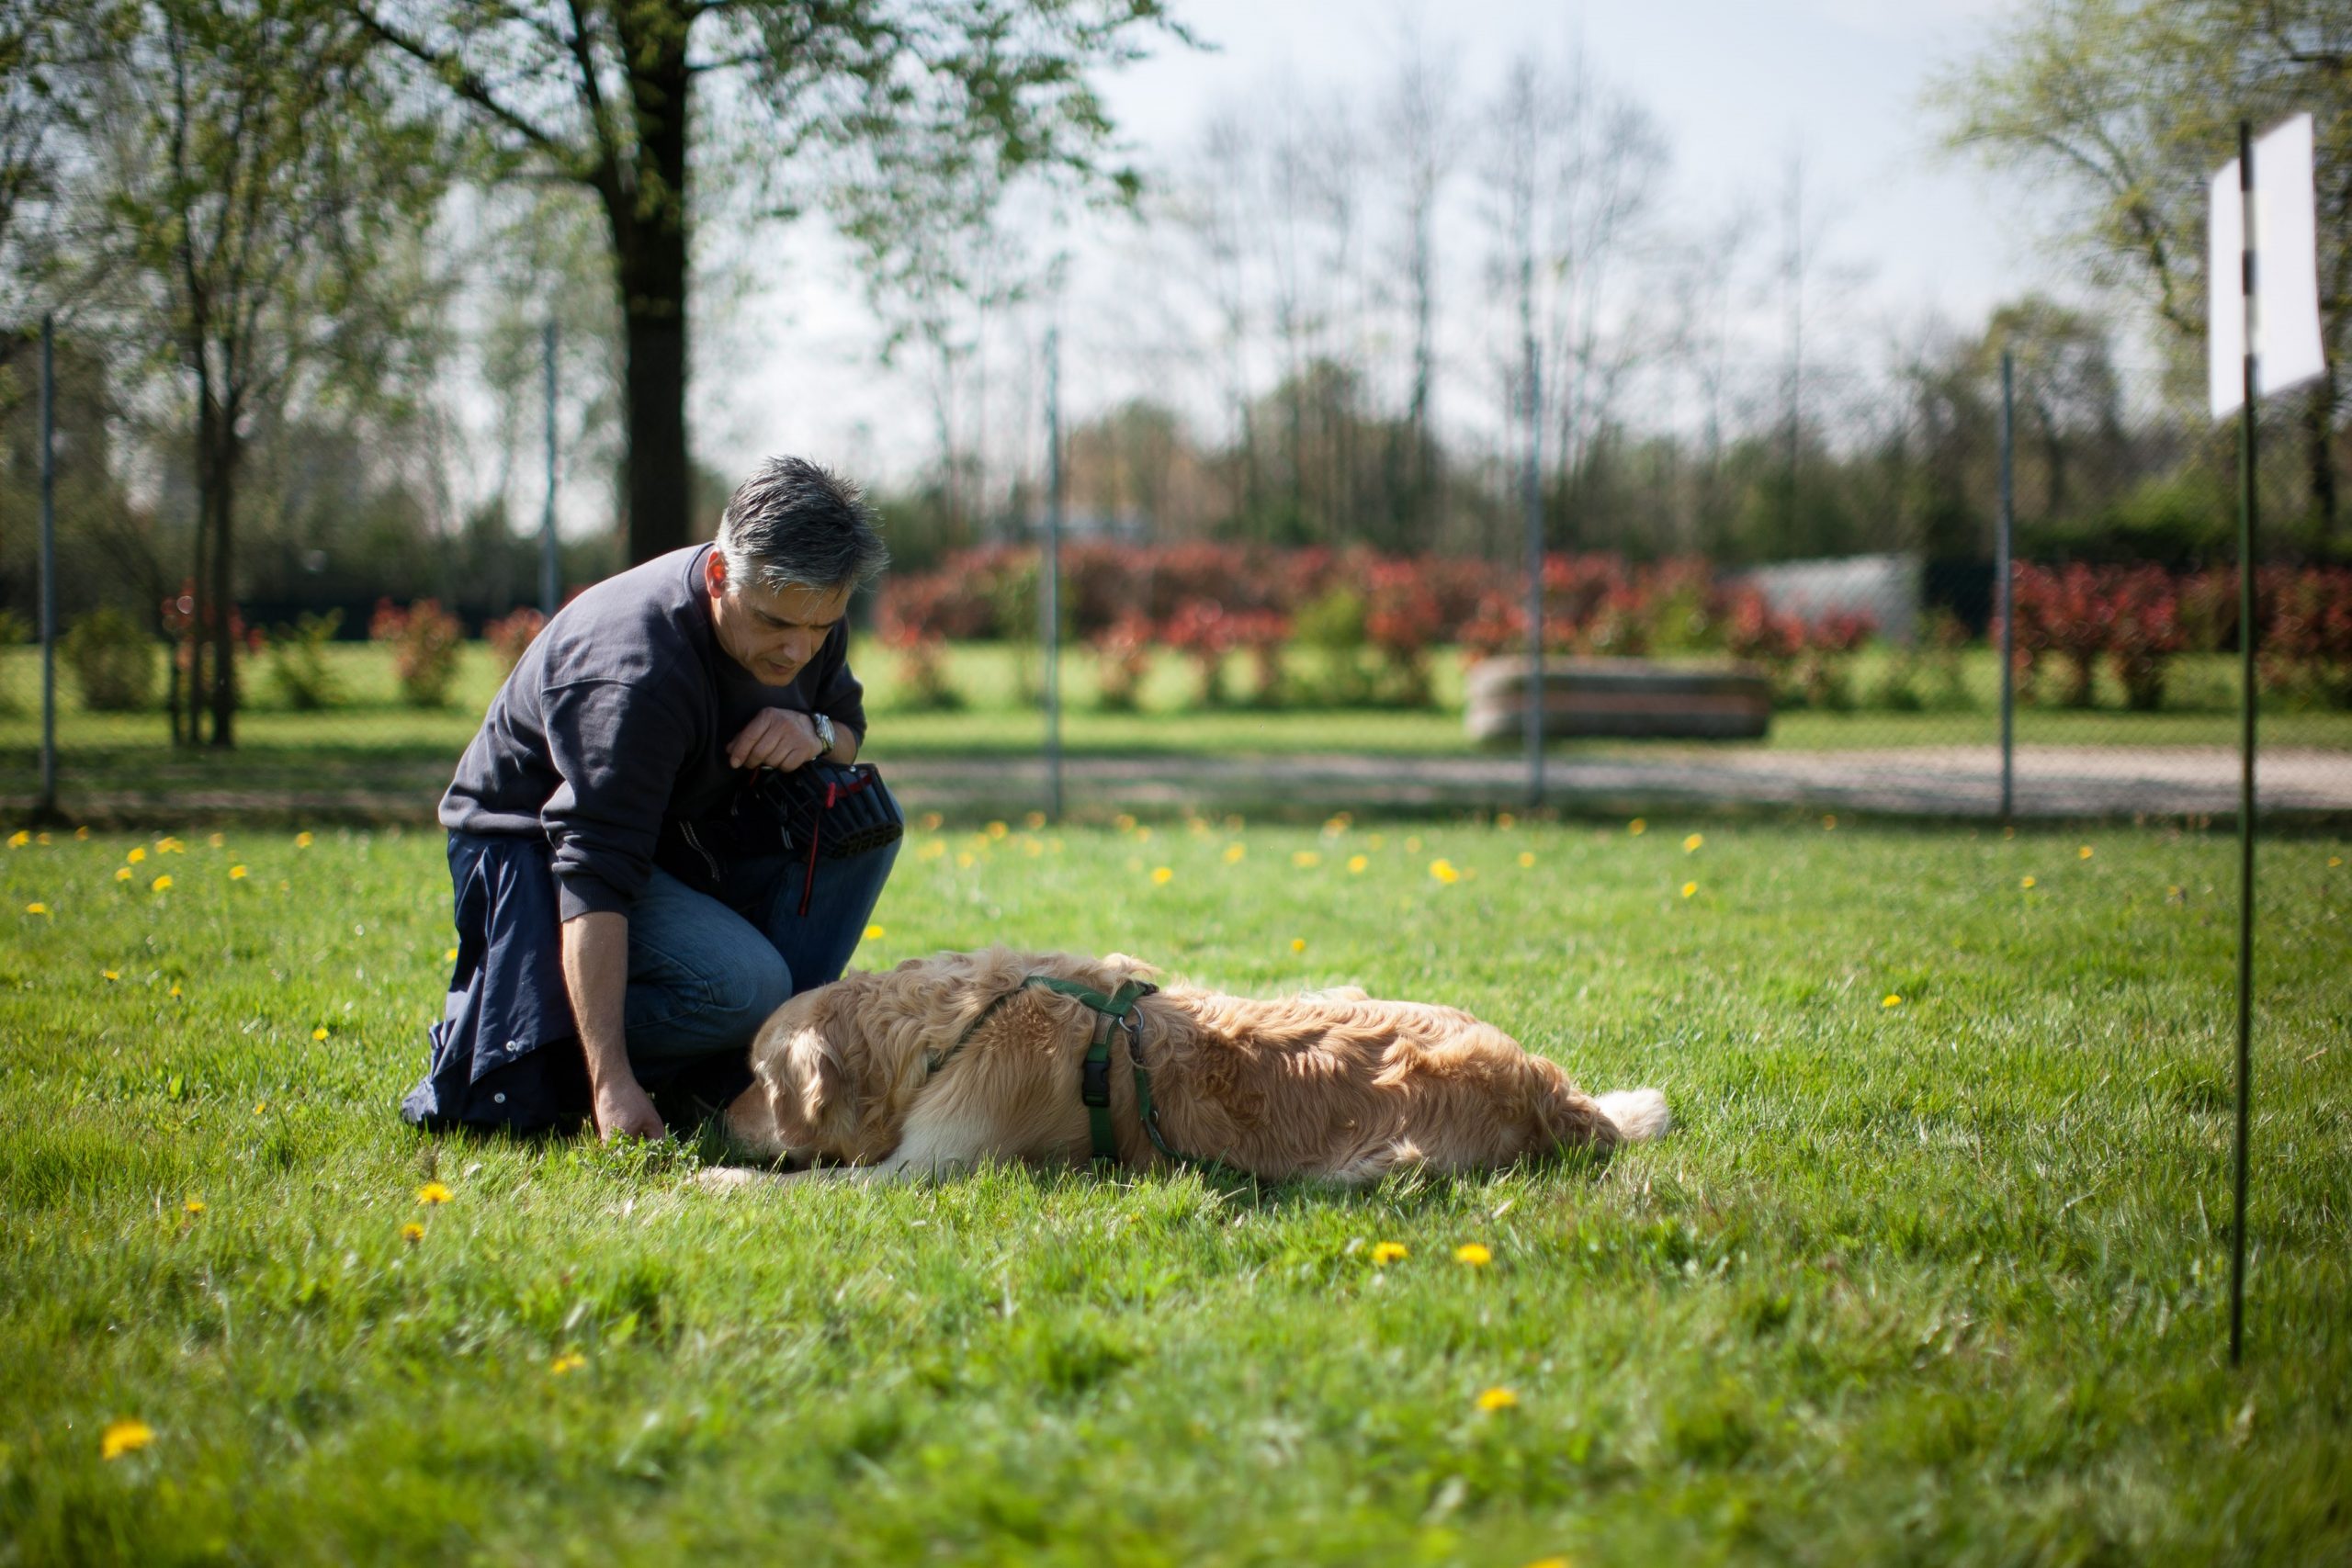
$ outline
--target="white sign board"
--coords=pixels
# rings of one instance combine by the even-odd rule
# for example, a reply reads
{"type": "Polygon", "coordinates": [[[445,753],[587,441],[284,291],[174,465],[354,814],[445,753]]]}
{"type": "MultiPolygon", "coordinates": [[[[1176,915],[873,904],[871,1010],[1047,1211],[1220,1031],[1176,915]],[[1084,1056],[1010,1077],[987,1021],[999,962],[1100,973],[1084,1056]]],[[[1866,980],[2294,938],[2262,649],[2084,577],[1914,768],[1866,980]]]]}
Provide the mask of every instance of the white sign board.
{"type": "MultiPolygon", "coordinates": [[[[2324,367],[2317,300],[2312,119],[2306,114],[2290,119],[2253,142],[2256,296],[2253,302],[2256,397],[2277,391],[2321,374],[2324,367]]],[[[2238,160],[2233,160],[2212,177],[2209,254],[2209,383],[2211,412],[2216,418],[2235,412],[2244,401],[2244,367],[2247,325],[2242,279],[2245,220],[2238,160]]]]}

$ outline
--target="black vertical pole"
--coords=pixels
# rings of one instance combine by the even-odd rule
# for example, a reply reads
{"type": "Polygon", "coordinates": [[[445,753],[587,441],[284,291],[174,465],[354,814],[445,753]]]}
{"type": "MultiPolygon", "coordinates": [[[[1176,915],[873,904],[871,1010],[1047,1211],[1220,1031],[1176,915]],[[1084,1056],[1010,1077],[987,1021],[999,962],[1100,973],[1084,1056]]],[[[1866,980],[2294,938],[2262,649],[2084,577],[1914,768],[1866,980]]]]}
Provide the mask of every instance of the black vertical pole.
{"type": "Polygon", "coordinates": [[[1064,486],[1058,400],[1058,331],[1049,326],[1046,339],[1047,490],[1042,570],[1040,576],[1044,690],[1046,721],[1047,814],[1050,819],[1059,820],[1063,810],[1059,672],[1059,542],[1063,525],[1064,486]]]}
{"type": "Polygon", "coordinates": [[[1524,726],[1528,767],[1528,806],[1541,807],[1544,797],[1544,541],[1540,475],[1541,394],[1538,354],[1532,321],[1532,269],[1523,279],[1523,374],[1526,422],[1526,445],[1522,479],[1526,533],[1528,669],[1524,726]]]}
{"type": "Polygon", "coordinates": [[[2000,817],[2005,825],[2012,821],[2014,807],[2014,604],[2013,600],[2014,479],[2014,431],[2013,355],[2005,348],[2001,362],[2002,400],[1999,446],[2000,495],[1996,570],[1996,602],[2000,622],[2000,817]]]}
{"type": "Polygon", "coordinates": [[[2230,1354],[2233,1366],[2242,1364],[2250,1111],[2250,1043],[2255,896],[2255,844],[2256,718],[2255,544],[2256,523],[2256,246],[2253,150],[2250,122],[2239,124],[2240,186],[2243,227],[2242,288],[2245,321],[2240,455],[2241,524],[2239,550],[2242,704],[2240,809],[2240,884],[2236,1012],[2236,1082],[2234,1190],[2230,1315],[2230,1354]]]}
{"type": "Polygon", "coordinates": [[[58,641],[54,523],[54,414],[53,314],[43,313],[41,338],[40,412],[40,617],[41,649],[41,780],[37,817],[50,820],[57,816],[57,767],[55,725],[55,648],[58,641]]]}
{"type": "Polygon", "coordinates": [[[557,324],[551,317],[545,325],[543,334],[546,486],[541,531],[540,607],[543,616],[552,619],[560,607],[560,561],[556,518],[558,476],[557,324]]]}

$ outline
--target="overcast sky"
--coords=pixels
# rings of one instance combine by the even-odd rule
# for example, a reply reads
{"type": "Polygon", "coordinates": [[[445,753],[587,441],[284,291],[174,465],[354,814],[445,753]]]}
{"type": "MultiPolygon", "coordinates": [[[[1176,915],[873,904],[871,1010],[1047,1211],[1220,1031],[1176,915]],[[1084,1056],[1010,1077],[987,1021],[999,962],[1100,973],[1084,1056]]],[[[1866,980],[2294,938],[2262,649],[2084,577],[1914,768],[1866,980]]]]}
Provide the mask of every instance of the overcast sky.
{"type": "MultiPolygon", "coordinates": [[[[1779,199],[1792,153],[1804,159],[1807,208],[1824,218],[1826,259],[1859,286],[1840,291],[1836,310],[1857,338],[1935,313],[1966,326],[1995,303],[2036,287],[2075,294],[2034,243],[2018,186],[1942,156],[1920,96],[1933,73],[1979,50],[2015,0],[1178,0],[1179,12],[1215,50],[1169,49],[1102,84],[1120,127],[1145,164],[1181,158],[1219,104],[1292,82],[1307,94],[1375,96],[1415,35],[1428,50],[1455,51],[1465,93],[1485,94],[1511,55],[1532,44],[1559,52],[1579,39],[1594,71],[1650,110],[1667,132],[1674,156],[1672,203],[1692,224],[1737,203],[1770,209],[1779,199]]],[[[911,381],[877,366],[877,332],[831,257],[806,227],[775,238],[797,257],[698,345],[697,449],[732,473],[766,452],[804,451],[886,478],[904,477],[930,450],[931,425],[911,381]]],[[[1074,412],[1129,389],[1080,367],[1067,375],[1074,412]]],[[[1081,242],[1082,269],[1116,265],[1081,242]]]]}

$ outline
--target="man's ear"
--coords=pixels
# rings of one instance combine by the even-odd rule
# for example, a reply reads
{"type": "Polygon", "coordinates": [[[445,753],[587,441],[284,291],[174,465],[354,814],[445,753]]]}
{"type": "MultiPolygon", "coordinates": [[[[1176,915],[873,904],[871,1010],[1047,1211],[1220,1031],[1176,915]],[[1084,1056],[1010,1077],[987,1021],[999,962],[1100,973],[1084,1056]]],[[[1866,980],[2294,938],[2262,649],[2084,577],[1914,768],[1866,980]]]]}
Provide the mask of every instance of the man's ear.
{"type": "Polygon", "coordinates": [[[834,1042],[821,1026],[797,1028],[780,1047],[763,1054],[755,1070],[767,1093],[778,1139],[790,1149],[841,1153],[856,1126],[855,1082],[834,1042]]]}

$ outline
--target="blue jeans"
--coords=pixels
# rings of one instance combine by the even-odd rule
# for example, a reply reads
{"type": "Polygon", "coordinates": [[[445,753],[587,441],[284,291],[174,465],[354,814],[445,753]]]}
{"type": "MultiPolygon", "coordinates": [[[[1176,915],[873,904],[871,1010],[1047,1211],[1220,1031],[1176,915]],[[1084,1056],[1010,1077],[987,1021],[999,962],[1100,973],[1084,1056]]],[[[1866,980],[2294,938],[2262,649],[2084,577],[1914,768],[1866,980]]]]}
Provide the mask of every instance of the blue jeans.
{"type": "Polygon", "coordinates": [[[628,1056],[642,1078],[665,1078],[705,1062],[729,1057],[738,1065],[763,1022],[790,997],[838,978],[859,942],[897,856],[895,842],[853,857],[815,861],[815,886],[801,911],[808,864],[797,856],[765,856],[740,861],[725,868],[718,897],[697,892],[657,868],[630,911],[625,1021],[628,1056]]]}

